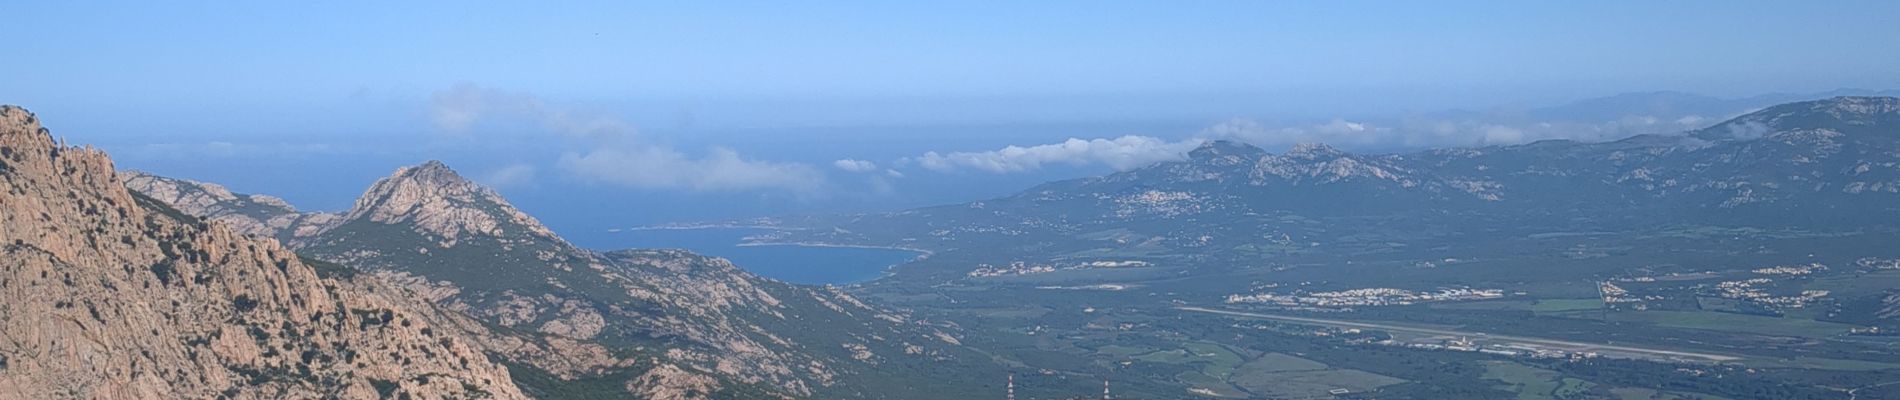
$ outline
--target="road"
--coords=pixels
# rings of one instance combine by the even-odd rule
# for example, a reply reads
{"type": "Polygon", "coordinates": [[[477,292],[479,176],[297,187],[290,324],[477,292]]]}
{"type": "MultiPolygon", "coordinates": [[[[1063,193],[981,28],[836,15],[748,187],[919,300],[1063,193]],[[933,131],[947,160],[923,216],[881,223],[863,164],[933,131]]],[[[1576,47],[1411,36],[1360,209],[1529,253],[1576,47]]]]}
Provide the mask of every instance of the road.
{"type": "Polygon", "coordinates": [[[1740,361],[1741,357],[1717,354],[1689,352],[1608,344],[1569,341],[1528,337],[1492,334],[1481,332],[1416,327],[1384,324],[1253,313],[1197,307],[1175,307],[1179,310],[1244,317],[1333,326],[1451,336],[1481,337],[1490,339],[1558,347],[1565,347],[1615,351],[1650,355],[1668,359],[1693,358],[1716,362],[1740,361]]]}
{"type": "Polygon", "coordinates": [[[1858,399],[1858,392],[1862,390],[1876,388],[1898,384],[1900,384],[1900,381],[1891,381],[1854,388],[1846,391],[1850,396],[1850,400],[1854,400],[1858,399]]]}

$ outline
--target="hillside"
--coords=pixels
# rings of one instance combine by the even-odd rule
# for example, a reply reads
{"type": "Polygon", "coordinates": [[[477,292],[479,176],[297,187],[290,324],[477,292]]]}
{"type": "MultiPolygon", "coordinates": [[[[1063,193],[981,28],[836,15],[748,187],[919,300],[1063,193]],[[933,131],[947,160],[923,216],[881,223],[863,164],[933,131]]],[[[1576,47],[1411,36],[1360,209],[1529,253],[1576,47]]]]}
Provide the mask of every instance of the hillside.
{"type": "MultiPolygon", "coordinates": [[[[128,187],[170,194],[185,212],[240,224],[255,221],[320,221],[312,224],[261,224],[261,235],[288,238],[302,254],[371,272],[449,310],[471,315],[488,328],[488,336],[502,331],[519,338],[508,348],[490,350],[539,378],[521,382],[531,394],[554,396],[632,392],[657,398],[810,397],[838,398],[879,397],[870,393],[911,393],[915,399],[939,394],[906,385],[928,370],[970,371],[996,368],[958,343],[956,329],[915,320],[903,313],[871,306],[838,289],[797,286],[760,278],[722,260],[674,250],[628,250],[600,253],[573,246],[487,188],[468,181],[440,162],[401,168],[371,186],[346,213],[301,215],[284,206],[261,211],[255,195],[222,194],[216,185],[147,175],[127,180],[128,187]]],[[[928,384],[951,385],[955,382],[939,380],[928,384]]]]}

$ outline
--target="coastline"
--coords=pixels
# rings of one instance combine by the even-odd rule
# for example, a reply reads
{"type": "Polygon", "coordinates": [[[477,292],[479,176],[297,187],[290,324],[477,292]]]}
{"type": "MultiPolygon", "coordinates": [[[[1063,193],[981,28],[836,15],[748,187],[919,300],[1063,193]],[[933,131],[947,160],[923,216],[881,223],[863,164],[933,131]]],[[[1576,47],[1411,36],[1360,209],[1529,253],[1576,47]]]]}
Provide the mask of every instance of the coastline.
{"type": "Polygon", "coordinates": [[[792,228],[770,225],[750,225],[728,224],[703,224],[699,225],[656,225],[609,229],[608,232],[613,233],[631,231],[650,231],[683,230],[726,229],[755,229],[780,231],[791,230],[801,230],[801,228],[792,228]]]}
{"type": "Polygon", "coordinates": [[[832,248],[852,248],[867,249],[898,250],[919,253],[919,259],[934,255],[933,251],[918,248],[891,246],[863,245],[839,244],[815,242],[791,242],[787,243],[775,242],[743,242],[733,245],[740,247],[775,246],[788,246],[809,247],[832,248]]]}
{"type": "MultiPolygon", "coordinates": [[[[849,281],[800,283],[785,281],[783,279],[760,275],[766,278],[794,284],[821,286],[854,286],[873,282],[894,275],[896,267],[927,259],[935,255],[934,251],[919,248],[895,246],[861,245],[818,242],[784,242],[750,241],[760,234],[771,236],[770,232],[782,232],[806,229],[767,225],[725,224],[697,224],[695,225],[654,225],[608,230],[610,234],[637,232],[654,232],[707,230],[754,230],[761,231],[745,235],[727,245],[736,248],[755,248],[771,246],[782,246],[806,248],[832,248],[900,251],[911,253],[910,257],[880,267],[875,275],[849,281]]],[[[716,251],[695,251],[703,254],[719,256],[716,251]]],[[[759,274],[759,270],[752,273],[759,274]]]]}
{"type": "Polygon", "coordinates": [[[823,248],[844,248],[904,251],[916,253],[916,255],[904,261],[887,265],[880,269],[877,276],[861,280],[837,283],[805,284],[808,285],[849,287],[874,282],[895,275],[895,269],[906,264],[923,260],[933,256],[934,252],[922,249],[886,246],[837,244],[809,242],[787,243],[753,242],[743,242],[733,245],[737,247],[756,247],[781,246],[823,248]]]}

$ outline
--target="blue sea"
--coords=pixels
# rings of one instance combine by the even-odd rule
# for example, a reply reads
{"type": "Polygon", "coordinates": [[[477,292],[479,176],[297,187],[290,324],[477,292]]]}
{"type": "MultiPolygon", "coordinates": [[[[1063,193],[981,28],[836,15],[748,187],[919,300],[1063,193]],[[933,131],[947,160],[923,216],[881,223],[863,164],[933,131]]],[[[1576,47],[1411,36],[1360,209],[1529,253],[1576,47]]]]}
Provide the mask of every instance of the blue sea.
{"type": "Polygon", "coordinates": [[[737,266],[759,275],[791,283],[806,284],[846,284],[866,281],[879,278],[888,267],[910,261],[921,254],[913,251],[892,249],[802,246],[789,245],[739,246],[744,237],[766,232],[760,229],[740,228],[708,228],[698,229],[631,230],[609,234],[614,248],[679,248],[693,251],[697,253],[729,259],[737,266]]]}

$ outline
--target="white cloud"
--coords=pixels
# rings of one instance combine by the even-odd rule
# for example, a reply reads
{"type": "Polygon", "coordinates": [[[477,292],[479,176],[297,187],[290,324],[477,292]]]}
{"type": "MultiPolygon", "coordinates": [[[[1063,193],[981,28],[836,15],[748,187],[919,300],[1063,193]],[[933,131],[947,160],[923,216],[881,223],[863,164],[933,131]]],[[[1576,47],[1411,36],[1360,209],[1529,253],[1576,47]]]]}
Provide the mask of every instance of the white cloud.
{"type": "Polygon", "coordinates": [[[1309,125],[1269,126],[1253,119],[1235,118],[1212,126],[1203,131],[1202,135],[1211,138],[1238,140],[1269,148],[1283,147],[1301,143],[1323,143],[1344,148],[1423,148],[1517,144],[1542,140],[1563,139],[1594,142],[1616,140],[1640,134],[1677,133],[1702,127],[1710,119],[1694,116],[1666,119],[1649,116],[1629,116],[1596,123],[1526,121],[1508,118],[1479,117],[1475,118],[1451,118],[1413,117],[1376,123],[1335,119],[1329,122],[1309,125]]]}
{"type": "Polygon", "coordinates": [[[858,173],[876,171],[879,166],[874,162],[862,160],[850,159],[838,159],[832,164],[837,168],[844,171],[858,173]]]}
{"type": "MultiPolygon", "coordinates": [[[[431,113],[434,124],[442,132],[466,137],[481,120],[522,121],[541,126],[565,147],[571,147],[556,162],[561,172],[581,180],[644,189],[711,191],[781,190],[810,194],[825,184],[824,175],[808,164],[772,162],[748,159],[729,149],[715,147],[701,157],[693,157],[677,149],[643,140],[631,124],[610,114],[585,112],[550,104],[530,94],[490,89],[464,83],[433,95],[431,113]]],[[[494,172],[492,184],[524,182],[533,178],[535,171],[531,166],[522,165],[494,172]]],[[[875,171],[876,165],[864,161],[867,171],[875,171]]]]}
{"type": "Polygon", "coordinates": [[[1739,140],[1748,140],[1760,138],[1769,133],[1772,129],[1768,126],[1758,121],[1751,120],[1739,123],[1729,124],[1727,130],[1731,138],[1739,140]]]}
{"type": "MultiPolygon", "coordinates": [[[[1320,123],[1303,125],[1271,126],[1253,119],[1235,118],[1212,125],[1190,140],[1172,141],[1145,136],[1124,136],[1112,139],[1070,139],[1061,143],[1029,146],[1009,146],[992,151],[943,153],[928,152],[918,157],[898,160],[897,166],[915,165],[935,171],[975,170],[996,173],[1006,173],[1037,170],[1048,164],[1105,165],[1118,170],[1126,170],[1163,161],[1178,160],[1205,139],[1225,139],[1241,141],[1271,149],[1283,148],[1302,143],[1321,143],[1348,149],[1388,149],[1505,145],[1552,139],[1595,141],[1615,140],[1643,133],[1673,133],[1699,128],[1710,119],[1694,116],[1666,119],[1649,116],[1629,116],[1620,119],[1595,123],[1525,121],[1486,117],[1462,118],[1408,118],[1378,122],[1356,121],[1339,118],[1320,123]]],[[[1750,134],[1748,127],[1742,126],[1734,133],[1739,137],[1750,134]]],[[[838,168],[850,170],[841,159],[838,168]]]]}
{"type": "Polygon", "coordinates": [[[1522,130],[1506,126],[1498,125],[1489,125],[1483,128],[1483,142],[1487,144],[1510,144],[1519,143],[1524,140],[1525,134],[1522,130]]]}
{"type": "Polygon", "coordinates": [[[1348,146],[1385,144],[1398,138],[1392,128],[1361,122],[1337,119],[1325,123],[1301,126],[1270,127],[1258,121],[1244,118],[1235,118],[1217,124],[1204,130],[1203,135],[1212,138],[1237,140],[1267,147],[1279,147],[1302,143],[1324,143],[1337,146],[1348,146]]]}
{"type": "Polygon", "coordinates": [[[669,148],[654,146],[633,146],[595,149],[584,153],[571,152],[563,155],[558,163],[563,170],[585,180],[645,189],[686,189],[702,191],[736,191],[758,189],[775,189],[805,193],[815,191],[823,182],[823,175],[806,164],[768,162],[745,159],[735,152],[722,148],[715,148],[706,157],[694,158],[669,148]]]}
{"type": "Polygon", "coordinates": [[[441,132],[457,135],[467,134],[477,122],[484,120],[518,119],[538,123],[551,132],[579,138],[609,139],[635,134],[633,126],[618,118],[606,114],[581,112],[547,104],[531,94],[486,88],[467,83],[463,83],[433,94],[431,104],[432,121],[441,132]]]}
{"type": "Polygon", "coordinates": [[[533,181],[537,173],[537,168],[532,165],[519,163],[500,168],[482,175],[478,181],[493,187],[508,187],[526,185],[533,181]]]}
{"type": "Polygon", "coordinates": [[[1186,152],[1201,144],[1199,140],[1169,141],[1153,137],[1129,135],[1111,139],[1085,139],[1072,138],[1060,143],[1024,147],[1011,145],[997,150],[974,152],[957,152],[942,154],[932,151],[914,159],[917,164],[927,169],[944,172],[965,169],[996,173],[1007,173],[1037,170],[1048,164],[1091,165],[1105,165],[1118,170],[1126,170],[1162,161],[1183,159],[1186,152]]]}

